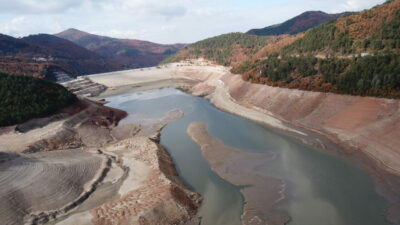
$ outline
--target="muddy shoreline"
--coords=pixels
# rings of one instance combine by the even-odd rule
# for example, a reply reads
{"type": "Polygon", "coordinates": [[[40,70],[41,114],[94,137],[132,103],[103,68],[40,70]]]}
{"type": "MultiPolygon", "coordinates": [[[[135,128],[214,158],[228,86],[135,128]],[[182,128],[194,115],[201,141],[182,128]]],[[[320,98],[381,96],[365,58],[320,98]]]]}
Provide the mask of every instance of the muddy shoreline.
{"type": "Polygon", "coordinates": [[[285,212],[274,208],[275,205],[285,198],[285,185],[282,180],[272,177],[264,177],[259,175],[255,175],[254,172],[258,166],[267,163],[275,157],[267,153],[252,153],[226,146],[223,142],[209,135],[207,129],[207,124],[201,123],[191,123],[187,129],[187,133],[200,147],[203,156],[209,163],[211,168],[222,178],[237,186],[241,187],[241,192],[245,199],[244,203],[243,212],[241,217],[243,225],[262,224],[268,224],[275,225],[286,224],[290,219],[289,215],[285,212]]]}
{"type": "MultiPolygon", "coordinates": [[[[328,151],[332,151],[343,155],[359,167],[372,176],[375,182],[376,192],[385,198],[389,202],[390,206],[388,207],[387,216],[388,220],[394,224],[400,225],[400,216],[398,212],[400,209],[400,176],[386,171],[374,158],[362,151],[351,146],[347,145],[331,135],[304,126],[298,123],[294,123],[273,115],[268,115],[281,121],[283,125],[290,129],[281,129],[273,125],[245,116],[241,113],[236,112],[223,107],[216,102],[212,100],[212,96],[205,94],[194,94],[194,96],[200,96],[209,99],[212,105],[225,112],[246,118],[269,128],[275,132],[283,135],[291,137],[305,144],[309,145],[328,151]],[[294,133],[293,130],[299,131],[294,133]]],[[[193,90],[187,93],[193,95],[193,90]]]]}
{"type": "Polygon", "coordinates": [[[141,224],[145,222],[151,224],[175,224],[176,220],[186,225],[199,223],[200,219],[195,215],[202,199],[198,194],[191,191],[180,181],[171,158],[167,151],[158,144],[160,131],[168,123],[182,117],[182,112],[178,110],[167,113],[164,117],[145,124],[131,123],[118,126],[120,120],[128,115],[124,112],[81,97],[80,102],[53,118],[48,119],[44,118],[30,121],[20,126],[24,132],[5,127],[0,137],[0,181],[0,216],[5,224],[59,224],[102,225],[118,223],[141,224]]]}
{"type": "MultiPolygon", "coordinates": [[[[186,69],[182,68],[178,68],[174,75],[168,74],[167,79],[172,79],[181,78],[196,81],[189,85],[189,89],[187,85],[184,89],[187,93],[197,96],[206,97],[216,107],[226,112],[241,116],[267,126],[279,133],[295,138],[306,144],[314,146],[330,151],[334,151],[344,155],[371,175],[375,179],[377,192],[384,197],[391,205],[388,211],[388,218],[396,224],[400,224],[400,219],[396,212],[399,208],[400,196],[400,177],[386,170],[375,157],[370,155],[356,147],[342,141],[338,138],[329,133],[318,130],[293,121],[287,121],[282,117],[278,117],[259,108],[256,111],[264,113],[268,117],[273,118],[280,121],[281,125],[277,127],[276,124],[269,124],[268,121],[264,122],[249,116],[244,115],[236,110],[238,108],[230,108],[220,103],[227,99],[216,99],[215,94],[218,87],[220,78],[225,76],[228,72],[221,67],[215,66],[215,71],[209,68],[205,68],[200,66],[193,66],[186,69]],[[198,72],[203,69],[206,72],[198,72]],[[283,125],[284,129],[278,127],[283,125]]],[[[146,84],[136,80],[134,87],[129,90],[131,92],[143,90],[148,90],[146,84]]],[[[164,86],[165,80],[157,84],[158,80],[153,80],[150,89],[155,88],[169,87],[172,85],[164,86]]],[[[235,100],[228,94],[227,98],[232,104],[242,105],[235,100]]],[[[243,106],[254,111],[254,107],[251,102],[243,106]]],[[[105,83],[112,86],[112,88],[118,90],[119,86],[112,83],[105,83]]],[[[179,88],[179,84],[172,82],[175,86],[179,88]]]]}
{"type": "MultiPolygon", "coordinates": [[[[383,170],[381,167],[377,166],[375,161],[360,151],[356,151],[328,135],[319,132],[315,130],[308,129],[298,124],[292,124],[287,121],[281,120],[284,126],[290,128],[290,129],[280,129],[267,123],[266,123],[255,120],[252,121],[259,123],[280,134],[291,137],[305,144],[313,146],[328,151],[333,151],[342,155],[349,159],[373,177],[376,184],[376,192],[385,198],[392,206],[388,209],[388,218],[396,224],[399,219],[397,212],[399,208],[400,198],[400,178],[383,170]],[[298,131],[297,133],[290,130],[292,129],[298,131]]],[[[154,89],[173,87],[180,89],[191,95],[196,96],[191,89],[187,85],[191,83],[185,83],[185,88],[180,88],[179,83],[175,83],[172,81],[165,87],[166,82],[162,80],[159,84],[156,80],[149,87],[147,84],[139,85],[129,86],[129,93],[154,89]]],[[[100,97],[124,93],[127,91],[126,87],[121,88],[117,87],[111,92],[104,92],[100,97]]],[[[201,96],[209,99],[213,106],[225,112],[243,117],[242,115],[228,110],[213,103],[208,95],[201,96]]],[[[286,217],[284,213],[279,216],[281,221],[289,221],[291,217],[286,217]]],[[[199,82],[194,82],[190,84],[196,85],[199,82]]],[[[230,180],[221,175],[226,180],[230,181],[230,180]]],[[[238,183],[230,182],[236,185],[238,183]]],[[[250,117],[246,119],[252,120],[250,117]]]]}
{"type": "Polygon", "coordinates": [[[140,84],[134,84],[117,87],[109,88],[96,97],[98,99],[100,99],[106,97],[115,96],[115,95],[131,93],[155,89],[171,87],[175,87],[180,89],[186,92],[189,92],[190,88],[197,84],[199,82],[188,79],[165,79],[167,80],[153,81],[152,81],[140,84]]]}

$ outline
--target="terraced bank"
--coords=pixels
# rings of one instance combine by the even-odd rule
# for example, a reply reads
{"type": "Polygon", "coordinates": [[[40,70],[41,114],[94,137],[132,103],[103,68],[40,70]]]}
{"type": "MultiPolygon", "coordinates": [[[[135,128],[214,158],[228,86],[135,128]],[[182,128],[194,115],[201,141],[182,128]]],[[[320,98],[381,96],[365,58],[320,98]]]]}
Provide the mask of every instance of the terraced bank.
{"type": "Polygon", "coordinates": [[[183,116],[181,111],[171,111],[162,118],[142,124],[138,122],[118,126],[119,121],[126,116],[125,112],[107,107],[82,98],[79,103],[52,117],[33,120],[19,126],[0,128],[0,212],[1,224],[9,225],[30,224],[98,225],[121,224],[143,224],[143,220],[150,224],[184,224],[199,221],[196,212],[201,200],[199,195],[188,190],[180,181],[168,153],[157,144],[160,130],[169,122],[183,116]]]}
{"type": "Polygon", "coordinates": [[[41,224],[71,210],[88,196],[93,191],[109,169],[111,163],[108,158],[103,155],[95,153],[75,150],[69,151],[59,151],[44,153],[38,153],[26,155],[2,155],[2,158],[7,157],[4,162],[0,163],[0,216],[3,224],[41,224]]]}

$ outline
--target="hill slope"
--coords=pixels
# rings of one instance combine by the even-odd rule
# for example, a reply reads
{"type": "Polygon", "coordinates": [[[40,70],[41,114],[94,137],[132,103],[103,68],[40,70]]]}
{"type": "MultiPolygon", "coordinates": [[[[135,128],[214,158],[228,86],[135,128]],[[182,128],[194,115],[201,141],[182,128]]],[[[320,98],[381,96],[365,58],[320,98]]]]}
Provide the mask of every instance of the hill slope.
{"type": "Polygon", "coordinates": [[[74,77],[78,75],[95,73],[106,72],[118,69],[117,65],[99,55],[71,42],[55,36],[45,34],[33,35],[19,39],[9,36],[0,34],[0,72],[12,74],[25,75],[43,77],[50,79],[54,79],[53,71],[63,71],[74,77]]]}
{"type": "Polygon", "coordinates": [[[318,26],[310,30],[301,38],[292,43],[287,45],[278,53],[264,55],[263,58],[242,64],[236,71],[244,74],[243,79],[255,82],[276,86],[315,91],[326,91],[346,94],[378,96],[383,97],[400,98],[400,0],[387,2],[368,10],[346,16],[318,26]]]}
{"type": "Polygon", "coordinates": [[[320,11],[309,11],[304,13],[280,24],[274,25],[259,29],[253,29],[248,31],[247,34],[250,34],[262,36],[278,35],[287,34],[295,34],[303,32],[318,25],[331,20],[336,19],[343,16],[347,14],[347,13],[332,14],[328,14],[324,12],[320,11]]]}
{"type": "Polygon", "coordinates": [[[89,50],[97,53],[102,56],[119,63],[119,66],[126,69],[144,67],[154,66],[158,64],[167,57],[175,53],[185,45],[181,44],[171,45],[163,45],[145,41],[125,39],[119,39],[96,35],[85,32],[75,29],[69,29],[60,33],[56,34],[56,36],[69,40],[89,50]]]}
{"type": "Polygon", "coordinates": [[[372,53],[381,52],[386,50],[400,49],[400,31],[400,1],[396,0],[391,0],[374,8],[340,18],[337,20],[329,22],[309,31],[304,37],[286,48],[286,53],[329,53],[350,54],[368,52],[372,53]]]}
{"type": "Polygon", "coordinates": [[[254,35],[238,34],[240,41],[231,38],[232,34],[222,35],[218,37],[205,40],[188,46],[177,54],[169,58],[169,61],[177,61],[188,58],[204,57],[223,65],[233,66],[232,72],[243,74],[243,79],[250,82],[282,87],[313,91],[331,92],[344,94],[377,96],[381,97],[400,98],[400,0],[390,0],[369,10],[347,15],[320,25],[304,33],[293,35],[269,36],[263,41],[258,42],[254,35]],[[254,43],[249,45],[245,43],[254,43]]]}
{"type": "Polygon", "coordinates": [[[223,65],[229,66],[238,64],[248,59],[249,56],[253,54],[261,47],[267,44],[267,41],[271,38],[267,37],[261,37],[253,35],[249,35],[241,33],[230,33],[206,39],[202,41],[197,42],[186,47],[180,51],[176,54],[166,59],[164,62],[165,63],[183,60],[189,58],[196,58],[203,57],[223,65]]]}
{"type": "Polygon", "coordinates": [[[75,96],[60,85],[56,84],[36,78],[31,77],[7,75],[0,73],[0,126],[6,126],[24,122],[30,119],[49,115],[71,104],[77,100],[75,96]]]}

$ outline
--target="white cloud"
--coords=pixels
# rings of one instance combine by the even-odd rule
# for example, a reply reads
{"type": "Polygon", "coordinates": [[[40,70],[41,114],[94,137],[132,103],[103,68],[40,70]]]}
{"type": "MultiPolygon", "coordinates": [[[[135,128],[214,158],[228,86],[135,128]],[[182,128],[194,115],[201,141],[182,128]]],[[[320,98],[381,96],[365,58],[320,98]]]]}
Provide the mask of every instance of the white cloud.
{"type": "Polygon", "coordinates": [[[15,0],[11,1],[7,0],[0,0],[0,11],[4,13],[22,13],[26,14],[35,13],[33,14],[42,13],[56,13],[65,11],[71,8],[79,7],[83,2],[80,0],[61,0],[63,1],[57,0],[15,0]]]}
{"type": "MultiPolygon", "coordinates": [[[[47,33],[51,33],[58,32],[63,27],[55,20],[49,20],[45,17],[39,16],[30,17],[24,16],[18,16],[13,18],[9,21],[5,23],[1,23],[0,28],[0,32],[17,37],[21,37],[30,34],[34,34],[41,30],[46,30],[47,33]]],[[[43,33],[45,32],[40,32],[43,33]]]]}
{"type": "Polygon", "coordinates": [[[123,38],[130,38],[140,36],[148,32],[146,29],[134,30],[126,30],[112,29],[110,30],[105,32],[103,31],[90,31],[90,32],[105,36],[123,38]]]}
{"type": "Polygon", "coordinates": [[[104,0],[103,4],[98,4],[106,11],[117,11],[127,13],[137,14],[149,16],[151,15],[154,16],[160,15],[165,17],[169,19],[175,17],[180,17],[186,15],[188,5],[193,1],[187,0],[171,0],[167,1],[153,0],[113,0],[115,1],[108,0],[104,0]]]}
{"type": "Polygon", "coordinates": [[[184,7],[178,6],[169,6],[167,7],[159,8],[152,11],[154,12],[164,16],[169,19],[175,17],[180,17],[185,15],[187,11],[188,10],[184,7]]]}
{"type": "Polygon", "coordinates": [[[359,11],[363,9],[369,8],[376,5],[380,4],[384,1],[380,0],[346,0],[346,1],[340,4],[338,8],[333,11],[335,11],[339,12],[348,11],[359,11]]]}
{"type": "Polygon", "coordinates": [[[0,0],[0,33],[16,36],[21,36],[36,33],[56,33],[71,27],[98,34],[121,38],[140,39],[163,43],[174,43],[179,42],[188,43],[224,33],[240,31],[244,32],[252,28],[263,27],[282,22],[307,10],[320,10],[328,12],[356,11],[371,7],[386,0],[332,0],[328,1],[314,0],[270,0],[266,1],[258,0],[202,0],[61,0],[0,0]]]}

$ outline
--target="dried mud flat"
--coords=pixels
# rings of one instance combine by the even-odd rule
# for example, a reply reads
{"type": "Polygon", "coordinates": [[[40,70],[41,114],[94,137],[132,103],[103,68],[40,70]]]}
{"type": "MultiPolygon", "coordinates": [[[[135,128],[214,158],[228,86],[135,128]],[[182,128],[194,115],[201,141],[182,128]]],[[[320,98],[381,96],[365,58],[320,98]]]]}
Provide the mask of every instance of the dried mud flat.
{"type": "Polygon", "coordinates": [[[99,154],[88,152],[73,150],[75,151],[60,151],[45,153],[38,153],[27,155],[0,155],[4,161],[0,164],[0,217],[3,224],[32,224],[43,222],[51,216],[61,213],[84,198],[85,193],[90,192],[101,178],[103,172],[106,170],[107,158],[99,154]]]}
{"type": "Polygon", "coordinates": [[[200,147],[202,154],[207,160],[212,168],[219,176],[233,184],[241,187],[241,193],[243,194],[245,201],[242,217],[242,223],[245,225],[259,225],[263,224],[278,225],[286,224],[290,218],[285,212],[276,209],[272,206],[284,198],[284,182],[278,179],[270,177],[265,177],[256,173],[258,167],[265,165],[272,159],[272,155],[265,153],[252,153],[226,146],[223,142],[209,135],[207,129],[207,125],[203,123],[193,123],[188,126],[187,131],[189,135],[200,147]]]}
{"type": "Polygon", "coordinates": [[[42,119],[23,124],[16,128],[3,128],[0,137],[0,212],[1,224],[56,224],[71,225],[102,224],[106,225],[119,224],[199,224],[196,212],[201,200],[199,195],[188,190],[179,180],[174,165],[167,152],[157,143],[160,130],[169,122],[182,117],[182,111],[173,111],[151,124],[128,124],[117,126],[119,121],[127,115],[122,111],[106,107],[99,104],[83,99],[75,108],[49,119],[42,119]]]}

